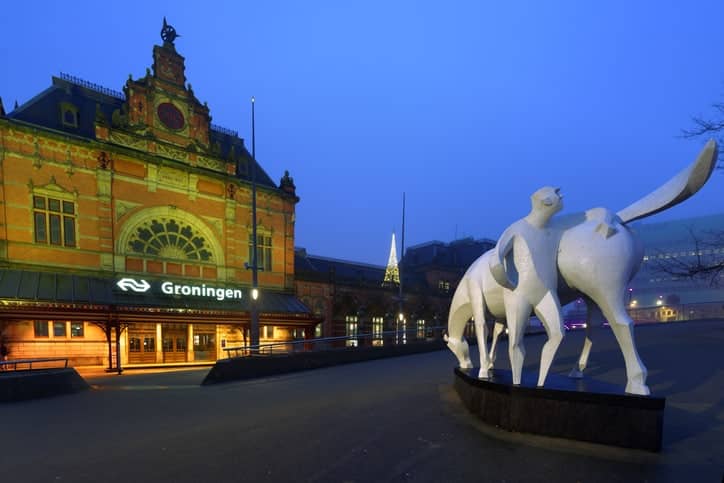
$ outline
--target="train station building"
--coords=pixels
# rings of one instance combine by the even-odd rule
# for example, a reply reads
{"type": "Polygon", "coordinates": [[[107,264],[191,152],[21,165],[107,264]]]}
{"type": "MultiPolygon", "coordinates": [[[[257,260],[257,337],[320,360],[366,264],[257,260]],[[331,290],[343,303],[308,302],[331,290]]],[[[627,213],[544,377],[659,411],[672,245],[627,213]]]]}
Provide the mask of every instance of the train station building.
{"type": "Polygon", "coordinates": [[[123,365],[212,361],[225,356],[224,348],[246,344],[249,330],[252,246],[252,176],[257,187],[257,251],[260,295],[258,301],[262,341],[284,341],[312,334],[319,319],[294,294],[294,235],[296,187],[287,172],[276,183],[253,158],[238,133],[211,124],[210,108],[197,99],[185,76],[185,59],[176,51],[174,28],[165,25],[162,45],[153,46],[153,64],[142,78],[128,78],[121,93],[66,75],[52,78],[52,86],[8,113],[0,104],[0,332],[12,359],[66,355],[73,365],[114,365],[119,357],[123,365]]]}

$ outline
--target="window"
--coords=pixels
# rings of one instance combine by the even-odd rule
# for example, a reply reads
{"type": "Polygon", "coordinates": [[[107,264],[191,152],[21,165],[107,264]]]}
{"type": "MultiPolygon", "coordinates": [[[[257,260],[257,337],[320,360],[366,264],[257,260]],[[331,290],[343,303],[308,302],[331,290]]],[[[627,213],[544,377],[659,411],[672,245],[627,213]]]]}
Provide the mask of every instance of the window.
{"type": "Polygon", "coordinates": [[[425,337],[425,321],[424,319],[420,319],[418,320],[417,321],[417,334],[416,334],[418,339],[424,339],[425,337]]]}
{"type": "Polygon", "coordinates": [[[358,342],[357,338],[358,332],[358,316],[346,316],[345,320],[346,322],[345,327],[346,331],[345,335],[351,338],[346,341],[346,346],[354,347],[358,346],[358,342]]]}
{"type": "Polygon", "coordinates": [[[136,228],[129,241],[129,248],[131,252],[139,254],[178,260],[196,260],[206,262],[212,261],[213,257],[206,240],[197,230],[187,223],[177,221],[173,219],[158,218],[146,222],[136,228]]]}
{"type": "Polygon", "coordinates": [[[33,196],[33,211],[35,234],[35,242],[70,247],[76,247],[75,225],[76,223],[76,215],[75,202],[42,196],[36,196],[33,196]]]}
{"type": "Polygon", "coordinates": [[[265,326],[265,337],[269,339],[273,339],[274,337],[274,326],[265,326]]]}
{"type": "Polygon", "coordinates": [[[64,322],[59,322],[55,321],[54,323],[53,321],[53,331],[54,337],[62,337],[62,338],[66,337],[66,323],[64,322]]]}
{"type": "Polygon", "coordinates": [[[49,337],[49,332],[48,321],[42,320],[34,320],[34,333],[35,337],[49,337]]]}
{"type": "Polygon", "coordinates": [[[383,317],[373,317],[372,320],[373,345],[383,345],[382,335],[384,323],[383,317]]]}
{"type": "Polygon", "coordinates": [[[200,352],[208,351],[212,351],[215,349],[215,345],[214,334],[208,333],[200,333],[198,334],[194,334],[194,351],[202,351],[200,352]]]}
{"type": "Polygon", "coordinates": [[[407,330],[406,319],[402,318],[398,318],[396,324],[397,322],[396,331],[396,344],[406,344],[407,340],[407,330]]]}
{"type": "Polygon", "coordinates": [[[187,340],[185,337],[181,337],[176,339],[176,352],[186,352],[187,348],[187,340]]]}
{"type": "MultiPolygon", "coordinates": [[[[270,271],[272,270],[272,240],[271,235],[257,234],[257,266],[259,270],[270,271]]],[[[253,235],[249,234],[249,264],[253,264],[253,235]]]]}
{"type": "Polygon", "coordinates": [[[450,281],[440,280],[439,279],[438,288],[441,292],[448,293],[450,290],[450,281]]]}
{"type": "Polygon", "coordinates": [[[164,337],[162,341],[162,348],[163,352],[173,352],[174,346],[174,339],[171,337],[164,337]]]}
{"type": "Polygon", "coordinates": [[[84,323],[80,322],[82,323],[71,323],[71,337],[84,337],[84,323]]]}
{"type": "Polygon", "coordinates": [[[129,352],[140,352],[141,350],[141,342],[140,338],[137,338],[133,337],[129,339],[129,352]]]}
{"type": "Polygon", "coordinates": [[[143,352],[155,352],[155,338],[151,337],[145,337],[143,343],[143,352]]]}
{"type": "Polygon", "coordinates": [[[70,103],[64,102],[60,106],[61,122],[64,127],[78,128],[78,108],[74,105],[70,103]]]}

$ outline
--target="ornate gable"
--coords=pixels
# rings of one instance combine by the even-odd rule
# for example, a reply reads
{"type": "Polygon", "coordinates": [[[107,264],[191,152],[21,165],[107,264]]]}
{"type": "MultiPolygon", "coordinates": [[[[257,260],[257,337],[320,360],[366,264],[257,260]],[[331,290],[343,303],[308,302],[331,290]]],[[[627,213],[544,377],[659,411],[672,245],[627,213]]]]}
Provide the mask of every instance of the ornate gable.
{"type": "Polygon", "coordinates": [[[174,28],[167,24],[165,18],[161,34],[163,45],[154,47],[152,71],[147,69],[146,76],[135,80],[129,77],[124,88],[126,101],[121,108],[113,113],[111,130],[124,130],[160,141],[196,151],[206,152],[210,150],[209,132],[211,119],[208,108],[195,97],[190,84],[185,84],[185,59],[175,49],[174,41],[178,36],[174,28]]]}

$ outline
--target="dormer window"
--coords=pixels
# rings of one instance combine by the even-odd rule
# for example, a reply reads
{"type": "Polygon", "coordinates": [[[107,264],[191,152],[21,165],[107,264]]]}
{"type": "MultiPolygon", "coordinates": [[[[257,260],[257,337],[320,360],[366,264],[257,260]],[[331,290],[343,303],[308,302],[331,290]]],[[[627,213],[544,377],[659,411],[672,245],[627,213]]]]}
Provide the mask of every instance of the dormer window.
{"type": "Polygon", "coordinates": [[[61,123],[63,127],[78,128],[79,124],[78,108],[74,105],[70,103],[62,102],[60,106],[61,123]]]}

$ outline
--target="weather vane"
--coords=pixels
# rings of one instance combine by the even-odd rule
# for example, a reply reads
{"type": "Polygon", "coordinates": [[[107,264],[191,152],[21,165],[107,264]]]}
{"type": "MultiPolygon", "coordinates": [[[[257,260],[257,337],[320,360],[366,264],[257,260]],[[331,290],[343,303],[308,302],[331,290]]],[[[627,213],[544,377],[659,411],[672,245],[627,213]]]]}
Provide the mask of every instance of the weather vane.
{"type": "Polygon", "coordinates": [[[163,22],[163,26],[161,32],[161,37],[164,42],[168,42],[173,44],[175,39],[180,36],[176,32],[175,28],[172,26],[167,24],[166,18],[164,16],[163,22]]]}

